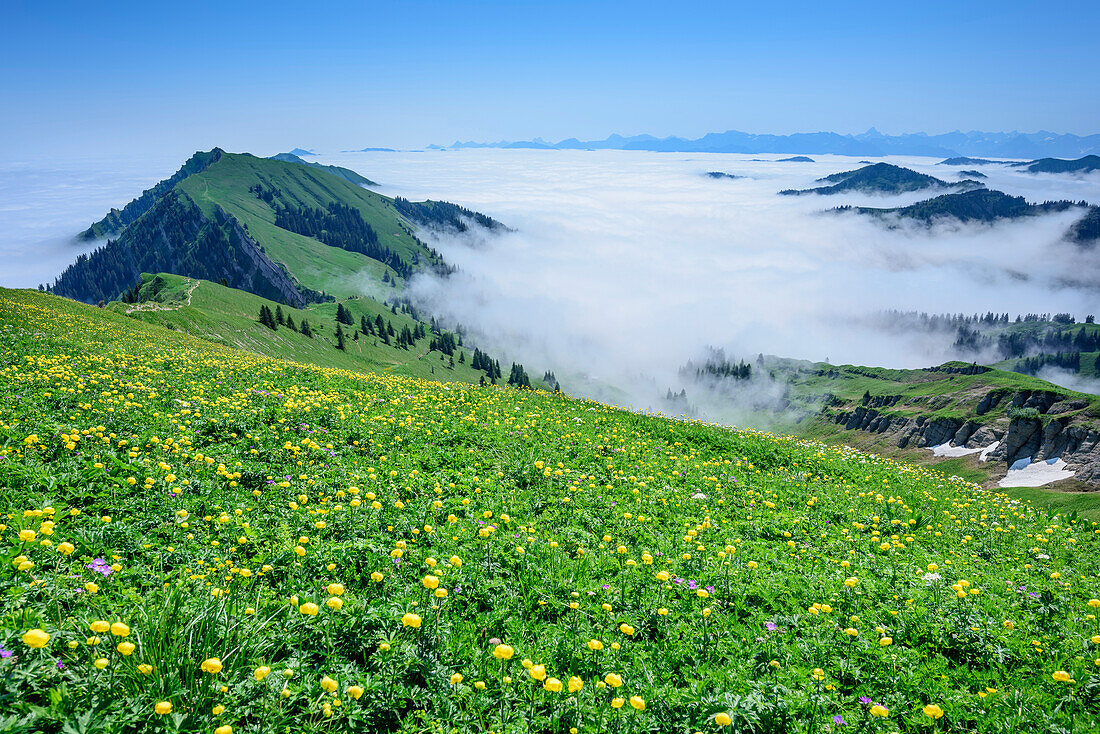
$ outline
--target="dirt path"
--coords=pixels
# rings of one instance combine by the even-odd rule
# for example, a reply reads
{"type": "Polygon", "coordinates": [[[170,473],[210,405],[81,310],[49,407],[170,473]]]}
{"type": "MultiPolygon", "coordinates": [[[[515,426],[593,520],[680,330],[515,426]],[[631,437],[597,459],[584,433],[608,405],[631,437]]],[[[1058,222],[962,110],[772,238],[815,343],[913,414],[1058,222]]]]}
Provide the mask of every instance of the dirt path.
{"type": "Polygon", "coordinates": [[[193,292],[199,284],[198,280],[193,281],[188,279],[189,287],[187,291],[187,297],[185,302],[172,305],[165,305],[153,302],[133,305],[126,308],[126,313],[129,314],[140,311],[170,311],[191,305],[193,292]]]}

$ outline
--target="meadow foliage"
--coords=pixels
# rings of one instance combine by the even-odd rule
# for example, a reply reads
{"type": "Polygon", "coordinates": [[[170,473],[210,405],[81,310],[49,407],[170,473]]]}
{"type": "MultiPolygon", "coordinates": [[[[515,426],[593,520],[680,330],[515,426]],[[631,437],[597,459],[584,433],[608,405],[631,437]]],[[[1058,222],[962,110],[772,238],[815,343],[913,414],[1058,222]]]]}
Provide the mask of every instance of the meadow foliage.
{"type": "Polygon", "coordinates": [[[300,365],[235,351],[40,293],[3,290],[0,306],[0,729],[14,731],[319,732],[323,731],[526,732],[1095,731],[1100,703],[1100,590],[1096,523],[1050,514],[955,478],[812,442],[644,415],[534,390],[439,383],[300,365]]]}

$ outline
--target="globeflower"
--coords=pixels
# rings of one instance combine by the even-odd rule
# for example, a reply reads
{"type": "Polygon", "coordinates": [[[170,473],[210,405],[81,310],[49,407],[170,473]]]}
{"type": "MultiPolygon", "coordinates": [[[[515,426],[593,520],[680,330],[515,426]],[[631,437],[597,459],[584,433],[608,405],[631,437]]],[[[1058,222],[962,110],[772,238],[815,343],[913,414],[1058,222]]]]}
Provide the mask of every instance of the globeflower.
{"type": "Polygon", "coordinates": [[[300,613],[311,616],[316,616],[319,612],[319,608],[317,604],[310,602],[301,605],[299,608],[300,613]]]}
{"type": "Polygon", "coordinates": [[[120,622],[116,622],[110,626],[110,631],[112,635],[122,637],[130,636],[130,629],[127,625],[120,622]]]}
{"type": "Polygon", "coordinates": [[[582,689],[584,685],[584,680],[577,676],[571,676],[568,682],[568,690],[570,693],[574,693],[582,689]]]}
{"type": "Polygon", "coordinates": [[[262,681],[269,675],[271,671],[270,667],[266,666],[262,666],[255,669],[253,674],[256,681],[262,681]]]}
{"type": "Polygon", "coordinates": [[[639,696],[635,695],[630,698],[629,701],[630,705],[635,709],[640,711],[645,709],[645,700],[639,696]]]}
{"type": "Polygon", "coordinates": [[[546,670],[544,665],[538,664],[540,665],[532,665],[527,669],[531,678],[541,681],[546,678],[546,670]]]}
{"type": "Polygon", "coordinates": [[[732,722],[732,720],[728,714],[723,712],[715,715],[714,719],[716,724],[719,726],[729,726],[732,722]]]}
{"type": "Polygon", "coordinates": [[[493,656],[498,659],[503,660],[508,660],[512,658],[514,654],[514,650],[510,645],[504,644],[498,644],[493,651],[493,656]]]}
{"type": "Polygon", "coordinates": [[[621,687],[623,684],[623,680],[618,674],[610,673],[604,677],[604,682],[609,686],[615,688],[621,687]]]}
{"type": "Polygon", "coordinates": [[[1052,677],[1055,681],[1062,682],[1073,682],[1073,678],[1065,671],[1060,670],[1053,673],[1052,677]]]}
{"type": "Polygon", "coordinates": [[[154,709],[156,713],[162,715],[166,715],[171,713],[173,708],[172,703],[168,701],[161,701],[156,703],[154,709]]]}
{"type": "Polygon", "coordinates": [[[889,714],[889,710],[885,707],[880,704],[876,704],[871,707],[870,713],[873,717],[886,718],[889,714]]]}
{"type": "Polygon", "coordinates": [[[22,640],[28,647],[35,648],[44,648],[48,643],[50,639],[50,635],[41,629],[36,628],[30,630],[23,634],[22,640]]]}
{"type": "Polygon", "coordinates": [[[556,693],[562,692],[563,684],[559,679],[551,677],[546,680],[543,687],[547,690],[556,693]]]}
{"type": "Polygon", "coordinates": [[[357,700],[363,695],[364,691],[363,687],[356,685],[347,687],[347,695],[353,699],[357,700]]]}
{"type": "Polygon", "coordinates": [[[338,686],[338,682],[326,675],[321,678],[320,684],[323,690],[330,693],[335,692],[338,686]]]}
{"type": "Polygon", "coordinates": [[[223,665],[219,658],[213,657],[211,658],[205,659],[201,665],[201,670],[207,673],[213,674],[217,674],[223,669],[223,665]]]}
{"type": "Polygon", "coordinates": [[[402,618],[402,624],[406,627],[410,627],[415,629],[420,627],[422,622],[421,618],[419,615],[412,613],[405,613],[402,618]]]}
{"type": "Polygon", "coordinates": [[[923,710],[924,715],[932,719],[940,719],[944,714],[944,712],[940,706],[936,704],[930,704],[923,707],[922,712],[923,710]]]}

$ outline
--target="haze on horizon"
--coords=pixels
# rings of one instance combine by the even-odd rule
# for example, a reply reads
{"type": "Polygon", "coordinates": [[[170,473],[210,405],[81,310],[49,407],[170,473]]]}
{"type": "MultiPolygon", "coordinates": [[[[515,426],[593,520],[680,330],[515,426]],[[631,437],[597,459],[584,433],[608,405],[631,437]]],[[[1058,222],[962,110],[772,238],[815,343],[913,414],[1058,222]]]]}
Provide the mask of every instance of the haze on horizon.
{"type": "Polygon", "coordinates": [[[256,2],[171,5],[125,2],[106,5],[14,2],[5,7],[6,42],[0,50],[0,132],[6,144],[0,159],[41,160],[59,156],[136,154],[182,158],[196,150],[217,147],[268,154],[300,146],[330,153],[365,147],[414,148],[460,140],[600,139],[611,133],[692,137],[729,129],[778,134],[820,131],[856,133],[873,126],[886,133],[964,130],[1096,133],[1100,106],[1095,70],[1100,66],[1100,48],[1089,31],[1100,26],[1100,6],[1087,2],[1062,2],[1055,13],[1026,2],[928,2],[916,8],[877,3],[695,4],[671,12],[665,3],[559,2],[550,7],[503,2],[340,3],[304,8],[256,2]]]}

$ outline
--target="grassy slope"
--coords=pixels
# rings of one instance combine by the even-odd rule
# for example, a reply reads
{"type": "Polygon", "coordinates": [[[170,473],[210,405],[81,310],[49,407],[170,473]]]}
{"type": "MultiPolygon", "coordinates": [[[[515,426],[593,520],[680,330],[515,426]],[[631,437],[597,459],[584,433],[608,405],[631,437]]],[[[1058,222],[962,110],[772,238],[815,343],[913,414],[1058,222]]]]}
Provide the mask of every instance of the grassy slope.
{"type": "Polygon", "coordinates": [[[991,389],[1052,391],[1071,399],[1088,401],[1088,407],[1061,414],[1068,417],[1079,416],[1093,419],[1100,416],[1100,396],[1078,393],[1026,375],[995,369],[981,374],[967,375],[921,370],[897,370],[846,365],[833,366],[821,363],[797,363],[781,360],[787,367],[777,372],[778,376],[792,375],[791,388],[793,403],[809,403],[814,396],[831,394],[846,402],[848,410],[857,405],[866,391],[872,396],[901,395],[902,399],[894,406],[881,412],[910,416],[922,415],[974,420],[984,422],[1004,417],[1010,407],[1004,400],[997,408],[982,416],[977,416],[974,410],[981,398],[991,389]]]}
{"type": "Polygon", "coordinates": [[[362,255],[326,245],[312,238],[290,232],[274,226],[274,213],[267,204],[248,191],[250,186],[259,183],[279,189],[302,206],[323,208],[335,200],[358,208],[365,219],[377,232],[380,242],[408,262],[418,252],[422,258],[427,254],[410,233],[408,227],[387,198],[327,173],[303,165],[240,154],[227,154],[203,172],[189,177],[177,186],[186,193],[210,216],[218,204],[242,221],[274,260],[281,262],[307,287],[343,297],[363,292],[365,282],[379,283],[387,267],[362,255]]]}
{"type": "Polygon", "coordinates": [[[5,727],[49,732],[88,712],[107,730],[207,732],[225,724],[239,731],[547,731],[714,731],[717,713],[757,719],[761,729],[816,730],[835,715],[867,731],[926,731],[931,724],[921,708],[934,703],[946,712],[938,727],[962,731],[1096,731],[1100,707],[1092,694],[1096,625],[1088,600],[1100,596],[1100,536],[1095,523],[1052,517],[954,479],[820,444],[627,413],[589,402],[527,391],[448,385],[268,360],[37,292],[0,290],[0,512],[8,513],[0,538],[0,647],[16,651],[0,680],[5,727]],[[585,683],[577,697],[536,687],[518,663],[523,657],[546,666],[546,675],[585,683]],[[112,632],[90,645],[90,621],[126,622],[133,654],[118,653],[112,632]],[[50,635],[45,651],[28,648],[21,637],[36,626],[50,635]],[[889,708],[888,720],[870,720],[862,695],[889,708]],[[494,636],[516,648],[510,662],[493,659],[494,636]],[[614,696],[645,700],[645,711],[615,710],[614,696]],[[94,557],[118,563],[109,576],[90,568],[94,557]],[[156,701],[171,701],[176,719],[152,714],[156,701]],[[217,656],[223,669],[203,674],[199,662],[217,656]],[[322,676],[330,676],[341,704],[322,690],[322,676]],[[437,583],[450,592],[442,601],[424,589],[437,583]],[[62,540],[75,546],[70,557],[54,550],[62,540]],[[1062,669],[1074,683],[1051,680],[1062,669]]]}
{"type": "MultiPolygon", "coordinates": [[[[202,280],[192,292],[190,305],[185,304],[190,283],[196,282],[170,273],[155,276],[166,284],[156,300],[172,310],[135,310],[130,314],[133,318],[196,336],[202,339],[272,357],[323,366],[362,371],[383,371],[420,378],[477,383],[484,373],[468,367],[473,350],[456,349],[454,370],[449,368],[449,361],[441,361],[439,352],[427,353],[430,336],[408,350],[386,345],[375,338],[360,334],[358,341],[353,340],[352,333],[359,328],[361,315],[372,319],[379,314],[399,331],[404,326],[413,327],[416,323],[409,315],[394,313],[377,301],[363,296],[342,301],[353,314],[354,326],[344,328],[348,334],[346,352],[335,349],[336,303],[315,304],[305,310],[280,306],[298,325],[306,318],[317,333],[310,339],[283,326],[274,332],[256,321],[261,307],[266,304],[274,311],[278,304],[246,292],[202,280]],[[465,365],[458,362],[458,351],[465,353],[465,365]]],[[[133,306],[114,302],[109,308],[116,313],[124,313],[133,306]]]]}

